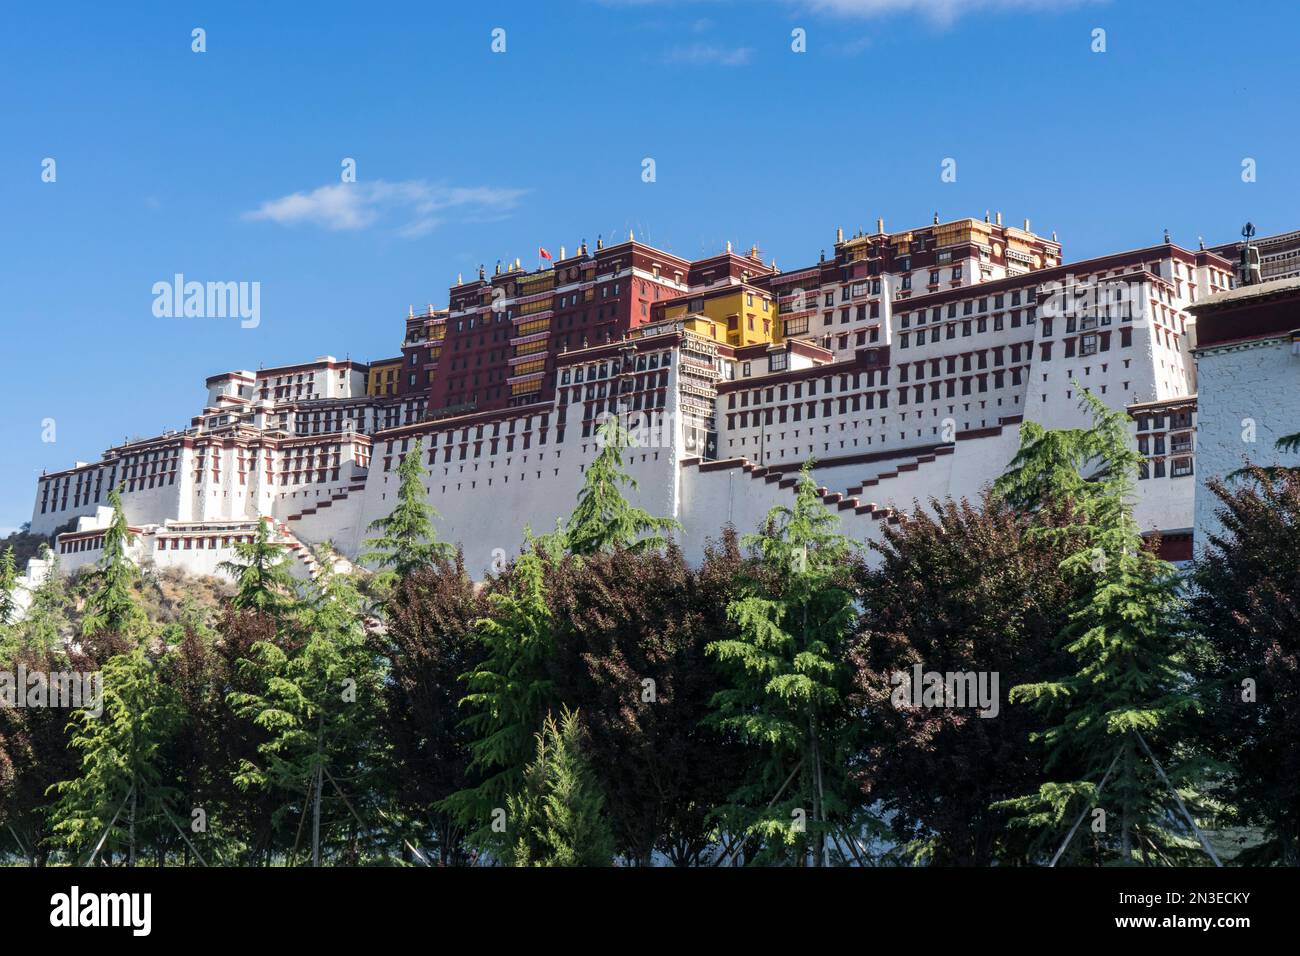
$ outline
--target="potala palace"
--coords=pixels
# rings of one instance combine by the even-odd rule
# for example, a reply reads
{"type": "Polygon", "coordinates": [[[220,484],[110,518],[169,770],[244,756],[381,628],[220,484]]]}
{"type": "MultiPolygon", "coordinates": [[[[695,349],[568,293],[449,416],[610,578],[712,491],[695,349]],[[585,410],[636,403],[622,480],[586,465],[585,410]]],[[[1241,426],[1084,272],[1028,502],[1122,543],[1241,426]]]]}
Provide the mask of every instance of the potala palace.
{"type": "Polygon", "coordinates": [[[826,504],[841,516],[843,530],[861,542],[879,538],[881,526],[934,497],[976,496],[1013,458],[1025,419],[1051,427],[1081,426],[1080,387],[1131,413],[1134,440],[1145,459],[1135,513],[1171,560],[1187,559],[1214,514],[1203,481],[1252,460],[1275,461],[1274,438],[1300,429],[1300,281],[1290,272],[1262,282],[1256,246],[1187,250],[1171,242],[1065,263],[1060,242],[987,215],[898,231],[839,232],[830,253],[792,271],[731,248],[692,262],[634,239],[580,246],[529,272],[516,260],[451,286],[446,308],[409,309],[399,355],[366,364],[327,356],[280,367],[219,372],[206,380],[206,399],[184,428],[109,448],[98,460],[40,476],[30,529],[58,536],[55,550],[65,574],[97,560],[107,520],[107,491],[119,485],[139,563],[209,574],[266,520],[306,577],[316,569],[311,545],[328,541],[347,557],[360,552],[368,524],[392,508],[398,461],[422,438],[429,500],[440,512],[439,537],[458,543],[476,575],[519,549],[527,527],[547,531],[572,510],[604,414],[619,413],[639,441],[624,454],[642,507],[681,521],[680,544],[691,559],[727,524],[750,532],[773,505],[791,500],[795,472],[812,455],[826,504]]]}

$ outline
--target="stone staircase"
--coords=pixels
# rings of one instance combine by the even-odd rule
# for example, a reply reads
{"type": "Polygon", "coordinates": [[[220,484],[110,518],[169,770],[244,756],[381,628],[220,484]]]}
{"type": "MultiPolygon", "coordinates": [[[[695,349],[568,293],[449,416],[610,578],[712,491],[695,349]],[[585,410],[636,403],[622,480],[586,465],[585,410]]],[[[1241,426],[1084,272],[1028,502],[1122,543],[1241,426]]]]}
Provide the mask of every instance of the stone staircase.
{"type": "Polygon", "coordinates": [[[328,499],[318,500],[311,505],[287,517],[284,522],[297,521],[317,513],[347,499],[351,493],[364,491],[366,484],[364,476],[338,491],[332,493],[328,499]]]}
{"type": "Polygon", "coordinates": [[[295,535],[286,523],[271,518],[267,518],[276,536],[276,541],[288,551],[291,559],[296,562],[309,581],[316,581],[324,570],[312,549],[295,535]]]}
{"type": "MultiPolygon", "coordinates": [[[[914,473],[941,457],[953,454],[955,445],[938,445],[914,457],[902,459],[888,471],[881,472],[842,491],[832,491],[823,485],[816,490],[825,506],[841,511],[852,511],[856,514],[892,524],[898,524],[902,516],[895,508],[878,504],[870,499],[871,490],[903,474],[914,473]]],[[[761,480],[766,484],[776,484],[780,489],[794,490],[799,482],[799,465],[762,466],[743,458],[706,462],[697,457],[682,460],[682,466],[693,466],[704,472],[738,468],[752,480],[761,480]]],[[[834,458],[817,462],[819,468],[838,467],[834,458]]]]}

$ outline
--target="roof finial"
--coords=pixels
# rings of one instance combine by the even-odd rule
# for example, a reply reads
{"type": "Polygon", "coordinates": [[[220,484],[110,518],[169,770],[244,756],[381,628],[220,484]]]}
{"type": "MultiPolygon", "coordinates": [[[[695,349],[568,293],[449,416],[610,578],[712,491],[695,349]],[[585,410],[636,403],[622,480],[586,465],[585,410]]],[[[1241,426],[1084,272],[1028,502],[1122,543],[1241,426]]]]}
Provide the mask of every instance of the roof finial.
{"type": "Polygon", "coordinates": [[[933,224],[938,225],[940,221],[939,212],[936,210],[933,216],[933,224]]]}
{"type": "Polygon", "coordinates": [[[1166,245],[1167,244],[1171,243],[1171,237],[1168,228],[1164,228],[1163,241],[1166,245]]]}
{"type": "Polygon", "coordinates": [[[1253,244],[1251,240],[1256,234],[1255,226],[1251,222],[1247,222],[1241,231],[1245,244],[1241,251],[1240,270],[1240,277],[1243,285],[1257,284],[1262,281],[1261,261],[1259,251],[1253,244]]]}

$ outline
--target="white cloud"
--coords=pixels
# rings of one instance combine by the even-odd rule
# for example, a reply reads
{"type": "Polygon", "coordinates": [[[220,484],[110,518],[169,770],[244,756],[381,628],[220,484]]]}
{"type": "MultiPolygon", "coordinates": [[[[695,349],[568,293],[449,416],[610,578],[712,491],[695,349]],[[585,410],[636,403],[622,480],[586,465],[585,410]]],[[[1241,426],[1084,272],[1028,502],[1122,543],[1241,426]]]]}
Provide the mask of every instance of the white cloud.
{"type": "Polygon", "coordinates": [[[244,213],[242,218],[251,221],[268,221],[287,226],[306,224],[319,226],[334,231],[350,231],[364,229],[385,221],[392,222],[402,238],[416,238],[426,235],[447,218],[446,213],[454,211],[464,219],[503,213],[516,205],[525,190],[494,187],[459,187],[419,180],[392,182],[377,180],[368,182],[330,184],[307,193],[299,192],[263,202],[258,208],[244,213]]]}
{"type": "Polygon", "coordinates": [[[900,13],[916,13],[941,23],[951,23],[961,15],[981,11],[1000,11],[1015,10],[1052,12],[1080,6],[1097,0],[797,0],[799,5],[817,12],[854,17],[872,17],[900,13]]]}
{"type": "Polygon", "coordinates": [[[668,64],[740,66],[749,62],[753,49],[747,47],[727,48],[701,43],[674,47],[665,52],[663,59],[668,64]]]}
{"type": "MultiPolygon", "coordinates": [[[[776,0],[794,8],[831,15],[866,18],[895,14],[918,14],[940,23],[950,23],[962,15],[982,11],[1007,11],[1016,10],[1049,12],[1073,8],[1092,3],[1103,3],[1109,0],[776,0]]],[[[718,6],[733,6],[733,0],[596,0],[603,5],[611,7],[657,7],[692,6],[711,1],[718,6]]]]}

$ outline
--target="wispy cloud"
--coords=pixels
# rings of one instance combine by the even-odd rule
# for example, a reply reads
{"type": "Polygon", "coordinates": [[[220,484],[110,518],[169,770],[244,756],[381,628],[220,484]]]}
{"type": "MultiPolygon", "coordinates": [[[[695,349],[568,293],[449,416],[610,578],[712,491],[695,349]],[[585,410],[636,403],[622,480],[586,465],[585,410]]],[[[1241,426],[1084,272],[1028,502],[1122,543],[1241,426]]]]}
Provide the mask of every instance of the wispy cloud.
{"type": "MultiPolygon", "coordinates": [[[[916,14],[942,24],[950,23],[962,16],[978,12],[1022,11],[1051,12],[1070,9],[1093,3],[1104,3],[1110,0],[771,0],[797,9],[835,16],[867,18],[898,14],[916,14]]],[[[696,7],[710,2],[720,7],[732,5],[732,0],[596,0],[602,5],[612,7],[696,7]]]]}
{"type": "Polygon", "coordinates": [[[308,192],[297,192],[261,203],[256,209],[245,212],[241,218],[250,221],[268,221],[287,226],[313,225],[333,231],[355,231],[386,223],[393,225],[402,238],[416,238],[426,235],[448,218],[475,219],[498,217],[516,206],[525,190],[484,186],[460,187],[420,180],[393,182],[376,180],[368,182],[330,184],[308,192]]]}
{"type": "Polygon", "coordinates": [[[1049,12],[1065,10],[1104,0],[794,0],[795,4],[810,10],[834,15],[865,18],[904,13],[918,14],[940,23],[950,23],[960,16],[981,11],[1010,11],[1015,10],[1049,12]]]}
{"type": "Polygon", "coordinates": [[[663,54],[664,62],[671,65],[718,65],[732,67],[744,65],[749,62],[753,51],[751,47],[722,47],[705,43],[697,43],[672,47],[663,54]]]}

